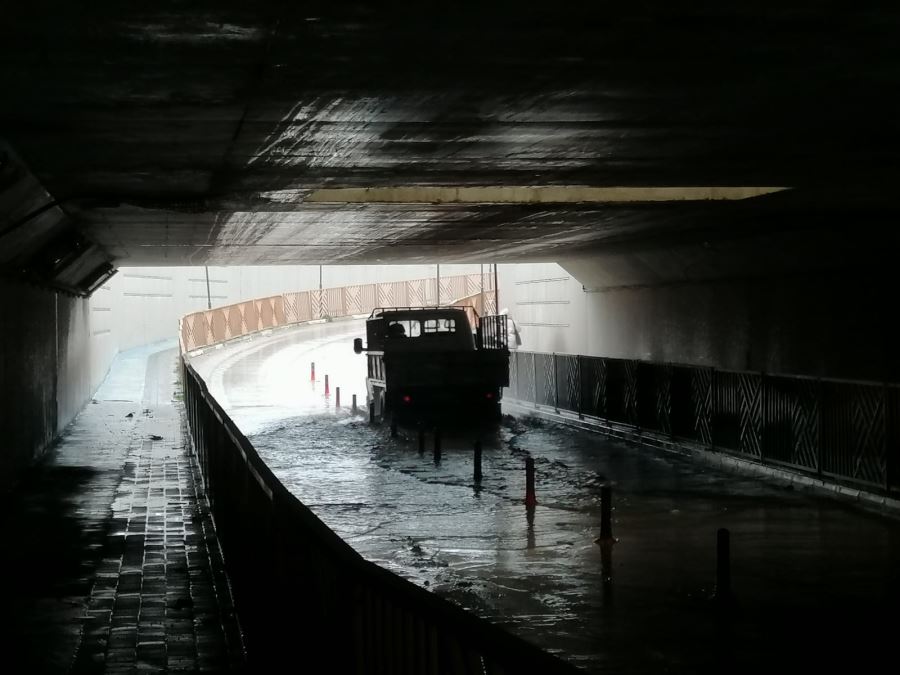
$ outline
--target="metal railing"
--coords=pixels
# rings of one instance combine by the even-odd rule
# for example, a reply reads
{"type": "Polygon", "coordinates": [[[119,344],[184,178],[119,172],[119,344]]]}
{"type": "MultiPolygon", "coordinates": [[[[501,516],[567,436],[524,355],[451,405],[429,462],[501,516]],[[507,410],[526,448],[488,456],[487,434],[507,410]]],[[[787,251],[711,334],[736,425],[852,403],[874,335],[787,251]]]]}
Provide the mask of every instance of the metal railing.
{"type": "Polygon", "coordinates": [[[577,673],[577,669],[423,589],[363,559],[282,485],[213,397],[195,370],[183,361],[184,398],[190,430],[247,643],[249,661],[256,672],[282,672],[288,667],[306,672],[467,674],[510,673],[577,673]]]}
{"type": "MultiPolygon", "coordinates": [[[[323,319],[368,314],[377,307],[392,306],[421,306],[438,304],[437,281],[433,278],[415,280],[355,285],[327,289],[285,293],[192,313],[182,317],[179,323],[180,344],[182,353],[263,330],[323,319]]],[[[473,296],[481,297],[481,287],[493,297],[493,276],[475,274],[444,277],[440,279],[440,298],[443,304],[450,305],[473,296]]]]}
{"type": "Polygon", "coordinates": [[[508,323],[506,315],[489,315],[478,318],[478,328],[477,332],[479,349],[494,350],[504,350],[508,349],[508,323]]]}
{"type": "Polygon", "coordinates": [[[641,432],[734,453],[762,463],[784,466],[813,475],[890,493],[900,491],[900,385],[772,375],[755,372],[732,372],[703,367],[587,356],[518,351],[511,354],[509,398],[598,419],[641,432]]]}

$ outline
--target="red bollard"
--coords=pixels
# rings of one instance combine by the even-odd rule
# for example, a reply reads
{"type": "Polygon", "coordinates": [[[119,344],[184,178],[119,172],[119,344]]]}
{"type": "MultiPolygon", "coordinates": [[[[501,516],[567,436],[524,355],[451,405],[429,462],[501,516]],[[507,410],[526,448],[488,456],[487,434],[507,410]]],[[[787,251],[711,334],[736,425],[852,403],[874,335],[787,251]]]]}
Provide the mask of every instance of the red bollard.
{"type": "Polygon", "coordinates": [[[329,381],[329,377],[326,373],[325,378],[325,388],[324,393],[325,397],[329,397],[330,395],[329,381]]]}
{"type": "Polygon", "coordinates": [[[310,380],[311,382],[315,382],[315,363],[311,361],[311,375],[310,380]]]}
{"type": "Polygon", "coordinates": [[[535,492],[535,477],[534,460],[530,456],[526,458],[526,491],[525,504],[528,506],[535,506],[537,503],[535,492]]]}
{"type": "Polygon", "coordinates": [[[336,391],[335,406],[336,408],[340,408],[340,387],[336,387],[336,391]]]}

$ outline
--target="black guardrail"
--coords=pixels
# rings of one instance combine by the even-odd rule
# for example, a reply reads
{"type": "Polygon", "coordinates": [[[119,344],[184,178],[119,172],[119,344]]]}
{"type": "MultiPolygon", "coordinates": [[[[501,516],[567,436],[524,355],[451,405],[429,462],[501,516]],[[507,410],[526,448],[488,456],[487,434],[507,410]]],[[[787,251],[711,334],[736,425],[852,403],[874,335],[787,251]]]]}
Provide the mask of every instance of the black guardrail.
{"type": "Polygon", "coordinates": [[[805,473],[890,494],[900,491],[900,385],[771,375],[755,372],[734,372],[702,367],[599,357],[517,351],[511,355],[509,396],[517,400],[627,426],[639,431],[737,454],[764,463],[788,467],[805,473]]]}
{"type": "Polygon", "coordinates": [[[196,451],[247,645],[249,662],[255,672],[296,672],[448,674],[577,673],[578,669],[378,566],[363,559],[282,485],[213,397],[195,370],[186,361],[183,365],[184,398],[192,442],[196,451]]]}

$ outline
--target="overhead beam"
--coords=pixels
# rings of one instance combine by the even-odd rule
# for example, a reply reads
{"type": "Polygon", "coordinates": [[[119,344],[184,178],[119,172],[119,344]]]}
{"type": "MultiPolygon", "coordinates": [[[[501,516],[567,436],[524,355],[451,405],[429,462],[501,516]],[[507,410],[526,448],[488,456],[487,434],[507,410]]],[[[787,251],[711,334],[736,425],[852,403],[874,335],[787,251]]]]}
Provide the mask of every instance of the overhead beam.
{"type": "Polygon", "coordinates": [[[385,203],[430,204],[440,203],[479,204],[593,203],[632,203],[698,201],[728,201],[748,199],[791,189],[787,187],[734,186],[664,187],[596,187],[576,186],[420,186],[323,188],[314,191],[305,198],[303,202],[342,203],[385,203]]]}

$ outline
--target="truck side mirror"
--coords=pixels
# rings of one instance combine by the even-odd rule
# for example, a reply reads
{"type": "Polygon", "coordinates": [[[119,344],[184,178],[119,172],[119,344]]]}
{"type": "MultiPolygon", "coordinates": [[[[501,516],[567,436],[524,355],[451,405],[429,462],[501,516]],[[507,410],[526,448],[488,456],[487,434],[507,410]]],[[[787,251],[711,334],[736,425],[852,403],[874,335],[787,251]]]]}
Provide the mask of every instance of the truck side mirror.
{"type": "Polygon", "coordinates": [[[353,344],[354,352],[357,354],[361,354],[363,351],[363,343],[361,338],[355,338],[353,344]]]}

